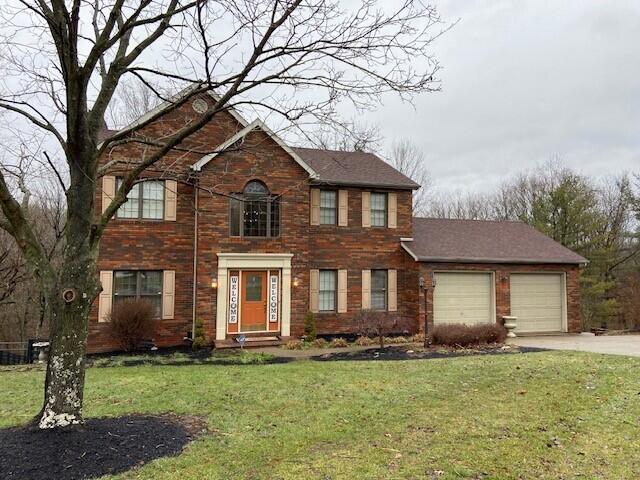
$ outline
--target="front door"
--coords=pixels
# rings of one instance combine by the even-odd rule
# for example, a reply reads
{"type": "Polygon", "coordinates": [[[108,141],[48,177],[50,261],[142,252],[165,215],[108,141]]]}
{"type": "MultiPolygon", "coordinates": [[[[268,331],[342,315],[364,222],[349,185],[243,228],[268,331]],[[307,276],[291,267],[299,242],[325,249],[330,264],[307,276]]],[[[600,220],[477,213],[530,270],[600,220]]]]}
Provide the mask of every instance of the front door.
{"type": "Polygon", "coordinates": [[[247,332],[252,331],[267,331],[266,315],[267,311],[267,271],[242,271],[242,278],[241,320],[241,331],[247,332]]]}

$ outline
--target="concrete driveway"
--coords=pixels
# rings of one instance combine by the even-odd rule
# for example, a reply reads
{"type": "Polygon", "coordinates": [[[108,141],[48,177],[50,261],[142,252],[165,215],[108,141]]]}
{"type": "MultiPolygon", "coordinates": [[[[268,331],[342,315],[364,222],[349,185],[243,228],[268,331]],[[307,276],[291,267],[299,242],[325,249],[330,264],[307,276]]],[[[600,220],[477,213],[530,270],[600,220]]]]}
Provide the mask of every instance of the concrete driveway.
{"type": "Polygon", "coordinates": [[[522,346],[543,348],[547,349],[568,350],[584,351],[598,353],[631,356],[640,356],[640,335],[622,335],[598,336],[588,333],[573,335],[543,336],[525,336],[514,339],[513,343],[522,346]]]}

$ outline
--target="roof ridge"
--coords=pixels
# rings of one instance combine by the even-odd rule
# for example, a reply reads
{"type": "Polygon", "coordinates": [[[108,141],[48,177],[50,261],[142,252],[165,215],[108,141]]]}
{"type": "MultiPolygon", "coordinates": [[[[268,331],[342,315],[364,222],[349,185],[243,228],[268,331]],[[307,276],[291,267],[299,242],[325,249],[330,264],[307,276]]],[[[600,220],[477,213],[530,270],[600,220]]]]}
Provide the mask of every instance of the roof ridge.
{"type": "Polygon", "coordinates": [[[502,220],[496,219],[469,219],[453,218],[431,217],[422,217],[414,216],[413,219],[416,220],[429,220],[448,221],[471,222],[499,223],[513,223],[527,225],[532,226],[521,220],[516,220],[506,219],[502,220]]]}
{"type": "Polygon", "coordinates": [[[364,154],[368,155],[379,156],[373,152],[369,152],[358,150],[341,150],[321,148],[311,147],[298,146],[294,146],[293,149],[311,150],[321,152],[335,153],[348,154],[364,154]]]}

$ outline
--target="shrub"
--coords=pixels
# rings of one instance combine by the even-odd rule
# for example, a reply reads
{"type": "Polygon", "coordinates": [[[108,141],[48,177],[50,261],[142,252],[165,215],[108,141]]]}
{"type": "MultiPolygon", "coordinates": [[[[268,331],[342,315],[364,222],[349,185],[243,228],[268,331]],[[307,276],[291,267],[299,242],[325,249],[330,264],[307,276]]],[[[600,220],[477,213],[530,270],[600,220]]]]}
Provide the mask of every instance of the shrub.
{"type": "Polygon", "coordinates": [[[396,336],[394,337],[385,337],[384,340],[387,344],[404,344],[409,343],[409,341],[406,337],[402,336],[396,336]]]}
{"type": "Polygon", "coordinates": [[[145,300],[137,299],[128,299],[115,303],[109,316],[109,330],[112,337],[124,351],[129,352],[134,351],[140,347],[143,341],[152,339],[155,328],[155,323],[154,318],[155,310],[153,304],[145,300]]]}
{"type": "Polygon", "coordinates": [[[358,335],[377,338],[380,348],[384,348],[386,338],[395,333],[409,331],[409,322],[393,312],[366,310],[362,310],[357,316],[355,321],[358,335]]]}
{"type": "Polygon", "coordinates": [[[204,321],[201,319],[196,319],[194,332],[193,337],[192,350],[198,350],[202,348],[206,345],[206,341],[204,331],[204,321]]]}
{"type": "Polygon", "coordinates": [[[465,347],[493,343],[503,343],[506,338],[506,330],[502,325],[494,324],[482,324],[470,326],[461,324],[453,324],[449,325],[434,326],[431,335],[432,344],[438,345],[456,347],[465,347]]]}
{"type": "Polygon", "coordinates": [[[309,342],[313,342],[317,337],[317,332],[315,319],[315,315],[310,311],[305,315],[304,330],[304,334],[305,340],[309,342]]]}
{"type": "Polygon", "coordinates": [[[377,342],[375,342],[375,340],[369,337],[365,336],[361,336],[356,339],[354,343],[359,346],[368,346],[372,345],[377,342]]]}
{"type": "Polygon", "coordinates": [[[326,340],[322,338],[318,338],[311,342],[311,345],[316,348],[325,348],[328,346],[329,342],[326,340]]]}
{"type": "Polygon", "coordinates": [[[348,347],[348,342],[343,338],[333,338],[329,344],[330,348],[341,348],[348,347]]]}
{"type": "Polygon", "coordinates": [[[418,343],[424,343],[425,337],[424,333],[417,333],[419,334],[414,334],[411,338],[411,342],[418,343]]]}
{"type": "Polygon", "coordinates": [[[303,349],[304,345],[304,343],[300,340],[290,340],[281,347],[287,350],[299,350],[303,349]]]}

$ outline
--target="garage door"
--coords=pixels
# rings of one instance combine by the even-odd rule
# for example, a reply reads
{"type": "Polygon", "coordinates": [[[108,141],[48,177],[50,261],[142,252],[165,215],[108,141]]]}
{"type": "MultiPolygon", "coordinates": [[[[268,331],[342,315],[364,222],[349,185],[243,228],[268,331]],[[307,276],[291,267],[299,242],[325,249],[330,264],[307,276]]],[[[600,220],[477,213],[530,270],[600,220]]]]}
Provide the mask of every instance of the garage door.
{"type": "Polygon", "coordinates": [[[445,324],[460,323],[464,324],[495,323],[493,304],[492,273],[435,273],[436,285],[434,291],[434,324],[445,324]]]}
{"type": "Polygon", "coordinates": [[[558,332],[563,330],[564,292],[563,276],[559,274],[511,274],[511,314],[518,317],[516,332],[523,333],[558,332]]]}

